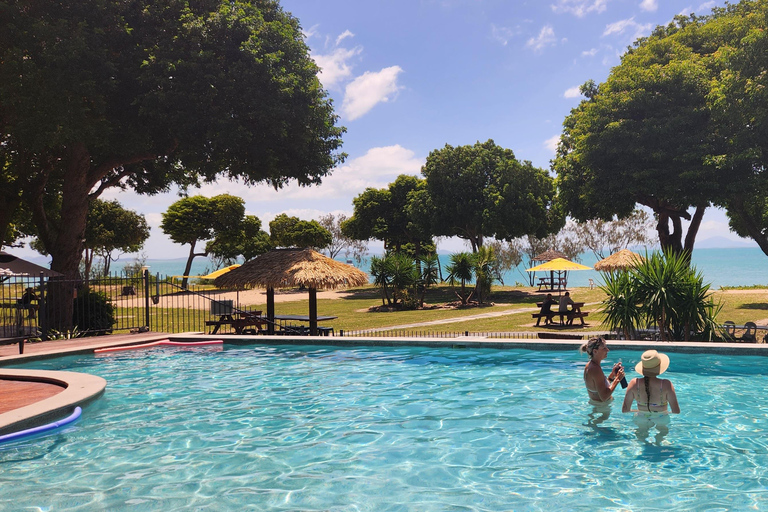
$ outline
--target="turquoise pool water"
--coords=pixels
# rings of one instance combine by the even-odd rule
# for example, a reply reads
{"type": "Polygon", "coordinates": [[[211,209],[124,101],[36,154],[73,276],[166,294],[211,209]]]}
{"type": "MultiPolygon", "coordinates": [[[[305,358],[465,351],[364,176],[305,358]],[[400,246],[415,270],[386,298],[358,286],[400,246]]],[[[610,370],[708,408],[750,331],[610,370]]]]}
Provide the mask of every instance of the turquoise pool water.
{"type": "MultiPolygon", "coordinates": [[[[80,371],[100,375],[109,381],[105,395],[85,409],[80,420],[56,434],[0,446],[0,510],[329,510],[354,511],[649,510],[768,510],[768,409],[765,358],[671,354],[669,377],[675,382],[683,413],[673,418],[667,437],[658,441],[653,432],[641,441],[630,415],[622,415],[617,402],[607,418],[587,404],[580,372],[585,360],[577,352],[467,349],[226,346],[223,350],[161,348],[102,356],[69,357],[28,365],[35,368],[80,371]]],[[[610,362],[621,357],[627,367],[638,360],[640,352],[611,351],[610,362]]]]}

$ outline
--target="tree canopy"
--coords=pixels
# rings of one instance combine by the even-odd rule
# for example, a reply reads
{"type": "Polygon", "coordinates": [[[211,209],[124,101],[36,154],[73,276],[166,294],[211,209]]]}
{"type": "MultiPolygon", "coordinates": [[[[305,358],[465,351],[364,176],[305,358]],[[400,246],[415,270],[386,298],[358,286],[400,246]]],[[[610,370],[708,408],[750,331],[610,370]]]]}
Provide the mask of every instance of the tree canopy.
{"type": "Polygon", "coordinates": [[[241,179],[245,184],[267,182],[278,188],[293,179],[302,185],[317,184],[345,156],[339,152],[343,128],[338,127],[332,104],[317,77],[318,67],[311,59],[297,19],[284,12],[276,0],[245,1],[233,0],[142,0],[131,2],[86,0],[64,3],[52,0],[30,2],[0,2],[0,234],[6,237],[20,203],[29,207],[41,242],[52,256],[52,268],[74,277],[81,254],[89,201],[110,187],[129,187],[140,193],[164,192],[172,182],[184,187],[221,177],[241,179]],[[60,210],[52,216],[46,194],[61,194],[60,210]]]}
{"type": "Polygon", "coordinates": [[[519,162],[512,151],[496,145],[492,139],[482,143],[455,147],[448,145],[430,153],[422,170],[433,209],[432,214],[432,233],[439,236],[456,236],[469,241],[474,252],[481,246],[486,237],[508,240],[528,234],[543,236],[562,227],[563,220],[552,207],[555,194],[554,183],[545,170],[534,167],[529,161],[519,162]]]}
{"type": "Polygon", "coordinates": [[[666,27],[657,27],[650,37],[638,40],[603,84],[588,83],[581,89],[587,98],[565,119],[564,130],[553,167],[556,172],[561,199],[567,212],[582,222],[594,218],[610,220],[614,214],[622,218],[630,214],[636,204],[646,205],[655,213],[660,244],[666,250],[691,253],[705,209],[711,205],[726,207],[735,232],[753,237],[768,255],[768,204],[765,200],[768,183],[764,170],[767,128],[766,87],[768,4],[765,0],[745,0],[715,11],[709,17],[679,16],[666,27]],[[682,219],[691,221],[684,235],[682,219]]]}
{"type": "Polygon", "coordinates": [[[95,256],[99,255],[103,260],[103,274],[108,276],[114,251],[129,252],[138,252],[150,235],[150,229],[144,216],[132,210],[125,209],[118,201],[104,201],[96,199],[90,203],[84,244],[85,248],[85,276],[89,277],[95,256]]]}
{"type": "Polygon", "coordinates": [[[430,228],[431,204],[426,187],[426,181],[412,175],[401,175],[385,189],[367,188],[364,192],[353,199],[354,215],[342,224],[342,231],[351,238],[358,240],[369,240],[374,239],[383,241],[385,250],[399,252],[407,245],[412,245],[416,258],[420,255],[422,246],[433,243],[430,228]]]}
{"type": "Polygon", "coordinates": [[[298,218],[284,214],[280,214],[273,219],[270,223],[270,240],[273,246],[278,247],[292,247],[303,248],[310,247],[319,250],[324,248],[332,243],[332,234],[318,222],[314,220],[310,221],[305,221],[298,218]]]}
{"type": "MultiPolygon", "coordinates": [[[[238,233],[242,231],[245,213],[244,201],[240,198],[226,194],[222,194],[209,198],[200,195],[183,198],[170,205],[168,209],[162,216],[161,229],[166,234],[176,243],[190,246],[188,257],[184,272],[184,277],[189,275],[194,257],[208,255],[208,251],[195,252],[197,242],[211,240],[220,236],[226,240],[231,238],[230,232],[238,233]]],[[[187,284],[187,277],[181,282],[184,288],[187,284]]]]}

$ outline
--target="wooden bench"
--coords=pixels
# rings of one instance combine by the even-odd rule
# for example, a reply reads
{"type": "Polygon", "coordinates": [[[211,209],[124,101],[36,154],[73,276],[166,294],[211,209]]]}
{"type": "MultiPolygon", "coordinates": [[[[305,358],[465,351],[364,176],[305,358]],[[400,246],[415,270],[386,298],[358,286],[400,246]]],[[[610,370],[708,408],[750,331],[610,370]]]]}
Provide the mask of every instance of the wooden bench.
{"type": "Polygon", "coordinates": [[[24,348],[24,344],[28,339],[28,337],[13,337],[9,338],[0,338],[0,345],[9,345],[19,343],[19,354],[23,354],[24,348]]]}
{"type": "Polygon", "coordinates": [[[560,314],[557,312],[551,311],[548,313],[533,313],[531,317],[537,319],[536,326],[539,326],[541,318],[545,318],[545,325],[552,322],[552,319],[560,314]]]}
{"type": "Polygon", "coordinates": [[[551,312],[542,314],[543,313],[532,313],[532,318],[537,318],[536,326],[540,326],[540,319],[546,317],[545,324],[550,323],[555,316],[559,316],[561,325],[563,324],[563,320],[566,319],[566,325],[572,325],[574,319],[579,318],[581,322],[581,325],[585,325],[584,318],[588,316],[590,312],[571,312],[563,313],[552,311],[551,312]]]}
{"type": "MultiPolygon", "coordinates": [[[[581,325],[585,325],[584,318],[588,316],[590,312],[584,312],[578,311],[580,312],[569,312],[564,316],[567,316],[567,325],[572,325],[574,319],[579,318],[581,323],[581,325]]],[[[562,322],[562,315],[561,317],[561,324],[562,322]]]]}

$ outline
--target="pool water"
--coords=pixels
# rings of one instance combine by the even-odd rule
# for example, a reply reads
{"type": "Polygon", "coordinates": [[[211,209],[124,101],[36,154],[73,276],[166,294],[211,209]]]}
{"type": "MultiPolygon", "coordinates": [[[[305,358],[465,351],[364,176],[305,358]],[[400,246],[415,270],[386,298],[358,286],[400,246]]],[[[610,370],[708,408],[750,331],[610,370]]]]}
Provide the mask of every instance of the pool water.
{"type": "MultiPolygon", "coordinates": [[[[80,420],[54,434],[0,446],[0,510],[296,510],[391,511],[610,510],[768,510],[768,414],[766,360],[762,357],[672,354],[668,376],[675,384],[683,413],[673,417],[668,434],[661,439],[653,429],[641,440],[631,416],[622,414],[616,402],[608,416],[588,405],[581,374],[585,358],[576,352],[473,349],[224,346],[192,349],[160,348],[101,356],[74,356],[26,365],[42,369],[80,371],[102,376],[109,382],[105,395],[85,408],[80,420]]],[[[629,369],[641,353],[613,350],[604,368],[620,357],[629,369]]]]}

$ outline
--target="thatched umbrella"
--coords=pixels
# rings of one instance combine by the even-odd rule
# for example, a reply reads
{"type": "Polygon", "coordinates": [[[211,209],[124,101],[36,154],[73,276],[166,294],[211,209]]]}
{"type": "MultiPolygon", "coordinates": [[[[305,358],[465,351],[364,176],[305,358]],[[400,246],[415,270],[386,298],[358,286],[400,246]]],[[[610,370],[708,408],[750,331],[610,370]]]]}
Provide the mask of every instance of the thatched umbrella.
{"type": "Polygon", "coordinates": [[[317,335],[317,289],[334,289],[350,286],[359,286],[368,283],[368,275],[355,267],[336,261],[310,249],[276,249],[260,255],[239,267],[228,272],[215,279],[214,283],[218,287],[226,287],[252,285],[267,288],[267,316],[269,320],[268,330],[270,334],[274,334],[274,288],[302,286],[309,289],[309,304],[310,334],[317,335]]]}
{"type": "Polygon", "coordinates": [[[548,250],[532,258],[532,261],[549,261],[560,258],[567,259],[567,256],[561,252],[556,250],[548,250]]]}
{"type": "Polygon", "coordinates": [[[599,261],[594,265],[594,269],[599,271],[610,272],[620,270],[626,270],[635,267],[645,259],[642,256],[627,249],[624,249],[613,254],[606,258],[599,261]]]}

